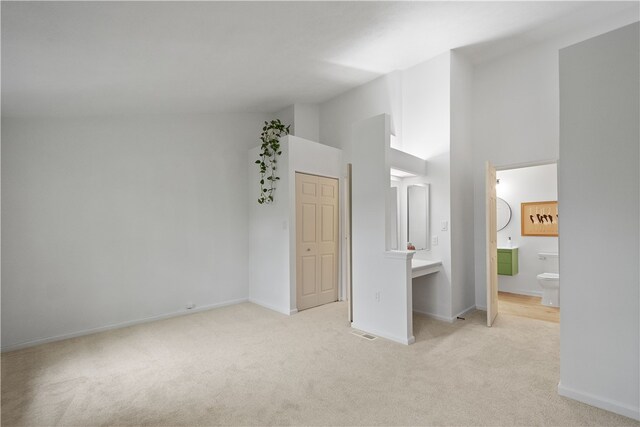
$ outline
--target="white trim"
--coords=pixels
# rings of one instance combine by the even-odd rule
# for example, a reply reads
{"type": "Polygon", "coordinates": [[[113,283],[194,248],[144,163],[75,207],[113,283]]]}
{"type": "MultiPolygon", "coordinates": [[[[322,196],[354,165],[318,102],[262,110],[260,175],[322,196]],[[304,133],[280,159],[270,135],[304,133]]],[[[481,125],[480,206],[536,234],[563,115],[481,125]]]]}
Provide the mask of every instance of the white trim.
{"type": "Polygon", "coordinates": [[[543,293],[542,291],[533,291],[516,289],[512,290],[500,290],[499,288],[499,292],[511,293],[512,294],[523,295],[539,297],[542,297],[543,293]]]}
{"type": "Polygon", "coordinates": [[[2,347],[0,351],[5,352],[17,350],[34,346],[63,340],[102,332],[161,320],[190,314],[242,303],[247,302],[248,298],[232,300],[219,303],[201,306],[191,309],[185,309],[180,311],[128,321],[113,324],[54,336],[52,337],[42,338],[2,347]]]}
{"type": "Polygon", "coordinates": [[[477,309],[475,304],[465,309],[454,316],[453,319],[454,321],[457,320],[457,317],[461,317],[477,309]]]}
{"type": "Polygon", "coordinates": [[[476,310],[483,311],[487,312],[487,308],[484,306],[479,306],[477,305],[475,306],[476,310]]]}
{"type": "Polygon", "coordinates": [[[286,315],[290,315],[292,314],[290,309],[282,309],[273,305],[264,302],[253,298],[249,298],[248,301],[252,303],[263,307],[276,312],[286,315]]]}
{"type": "Polygon", "coordinates": [[[449,323],[453,323],[454,319],[454,318],[449,317],[431,313],[419,310],[417,310],[414,308],[412,312],[417,313],[426,317],[433,318],[433,319],[449,323]]]}
{"type": "Polygon", "coordinates": [[[640,421],[640,407],[634,407],[620,402],[616,402],[606,398],[577,390],[564,386],[560,383],[558,383],[558,394],[562,396],[576,400],[587,404],[593,406],[615,413],[640,421]]]}
{"type": "Polygon", "coordinates": [[[407,345],[413,344],[415,342],[415,338],[413,335],[408,338],[404,338],[395,336],[382,332],[376,330],[371,328],[363,328],[354,322],[352,322],[351,327],[360,331],[374,335],[402,344],[407,345]]]}
{"type": "Polygon", "coordinates": [[[431,274],[438,273],[441,269],[441,262],[438,262],[438,264],[430,266],[426,266],[413,268],[412,269],[411,277],[414,278],[420,277],[431,274]]]}
{"type": "Polygon", "coordinates": [[[554,164],[558,164],[558,159],[544,159],[544,160],[525,162],[518,163],[505,165],[494,165],[496,171],[500,171],[518,169],[530,167],[540,166],[554,164]]]}
{"type": "Polygon", "coordinates": [[[413,259],[414,254],[415,256],[415,251],[405,251],[395,250],[391,250],[389,251],[385,251],[384,254],[385,258],[396,259],[400,259],[404,260],[413,259]]]}
{"type": "Polygon", "coordinates": [[[298,313],[298,311],[296,307],[295,309],[291,309],[289,313],[289,315],[292,315],[298,313]]]}
{"type": "MultiPolygon", "coordinates": [[[[413,312],[431,318],[449,323],[455,322],[459,316],[461,317],[466,314],[479,308],[475,305],[471,305],[473,306],[468,307],[452,317],[443,316],[419,310],[413,309],[413,312]]],[[[486,307],[485,310],[486,312],[486,307]]]]}

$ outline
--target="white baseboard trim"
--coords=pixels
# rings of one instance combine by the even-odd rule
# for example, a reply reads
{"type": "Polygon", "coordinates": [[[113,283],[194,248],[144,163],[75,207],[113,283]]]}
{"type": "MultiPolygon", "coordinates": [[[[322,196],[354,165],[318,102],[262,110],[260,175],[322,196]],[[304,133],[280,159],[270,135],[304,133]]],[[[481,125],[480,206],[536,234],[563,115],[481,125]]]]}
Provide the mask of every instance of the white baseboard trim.
{"type": "Polygon", "coordinates": [[[295,309],[291,309],[289,313],[291,315],[296,314],[298,312],[297,308],[295,309]]]}
{"type": "Polygon", "coordinates": [[[621,415],[640,421],[640,407],[635,407],[598,396],[566,387],[559,383],[558,386],[558,394],[587,404],[593,406],[621,415]]]}
{"type": "Polygon", "coordinates": [[[241,299],[231,300],[218,303],[201,306],[190,309],[185,309],[180,311],[117,323],[54,336],[24,342],[1,347],[0,351],[5,352],[17,350],[39,345],[63,340],[126,327],[182,316],[241,303],[249,301],[246,297],[241,299]]]}
{"type": "Polygon", "coordinates": [[[252,303],[263,307],[280,313],[288,316],[292,314],[291,310],[287,309],[283,309],[275,306],[271,304],[252,298],[249,298],[248,301],[252,303]]]}
{"type": "Polygon", "coordinates": [[[466,314],[477,309],[475,304],[458,313],[452,317],[448,317],[428,312],[421,310],[413,309],[413,312],[417,313],[421,315],[441,321],[452,323],[456,321],[459,316],[461,317],[466,314]]]}
{"type": "Polygon", "coordinates": [[[457,317],[464,317],[464,315],[476,310],[476,308],[475,304],[465,309],[454,316],[453,319],[454,321],[457,320],[457,317]]]}
{"type": "Polygon", "coordinates": [[[354,322],[352,322],[351,325],[352,328],[393,341],[401,344],[408,345],[415,343],[415,337],[413,336],[406,338],[399,337],[388,334],[384,332],[381,332],[372,328],[366,327],[362,327],[362,325],[357,324],[354,322]]]}
{"type": "Polygon", "coordinates": [[[499,292],[503,292],[515,294],[520,295],[525,295],[538,297],[542,297],[542,291],[537,291],[521,290],[517,289],[511,290],[505,290],[499,289],[499,292]]]}
{"type": "Polygon", "coordinates": [[[449,323],[454,323],[452,322],[456,319],[449,317],[440,315],[428,312],[421,310],[413,309],[413,312],[433,319],[449,323]]]}
{"type": "Polygon", "coordinates": [[[485,306],[480,306],[476,305],[476,309],[482,311],[487,311],[487,307],[485,306]]]}

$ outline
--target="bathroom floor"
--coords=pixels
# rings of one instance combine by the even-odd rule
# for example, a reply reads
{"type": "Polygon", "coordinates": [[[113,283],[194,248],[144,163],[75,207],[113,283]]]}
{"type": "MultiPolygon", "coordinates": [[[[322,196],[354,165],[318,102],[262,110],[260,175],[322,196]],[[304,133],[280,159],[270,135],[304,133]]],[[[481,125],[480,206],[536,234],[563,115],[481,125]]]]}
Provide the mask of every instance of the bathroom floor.
{"type": "Polygon", "coordinates": [[[516,294],[504,292],[498,292],[498,313],[541,320],[555,323],[559,323],[560,319],[560,308],[554,307],[542,306],[540,297],[516,294]]]}

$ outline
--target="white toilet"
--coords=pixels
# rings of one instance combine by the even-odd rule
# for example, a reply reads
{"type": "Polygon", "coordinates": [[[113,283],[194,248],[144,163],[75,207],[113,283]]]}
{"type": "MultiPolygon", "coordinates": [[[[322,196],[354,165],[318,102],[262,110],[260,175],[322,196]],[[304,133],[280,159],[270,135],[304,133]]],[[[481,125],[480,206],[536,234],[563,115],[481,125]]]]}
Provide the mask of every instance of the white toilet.
{"type": "MultiPolygon", "coordinates": [[[[541,274],[537,275],[537,279],[540,286],[543,290],[543,292],[541,304],[547,306],[556,307],[560,307],[559,298],[559,274],[557,273],[546,272],[541,274]]],[[[538,258],[543,261],[545,261],[545,269],[557,271],[558,259],[558,253],[539,253],[538,258]]]]}
{"type": "Polygon", "coordinates": [[[546,306],[559,307],[559,274],[555,273],[544,273],[537,275],[538,282],[543,289],[543,292],[541,304],[546,306]]]}

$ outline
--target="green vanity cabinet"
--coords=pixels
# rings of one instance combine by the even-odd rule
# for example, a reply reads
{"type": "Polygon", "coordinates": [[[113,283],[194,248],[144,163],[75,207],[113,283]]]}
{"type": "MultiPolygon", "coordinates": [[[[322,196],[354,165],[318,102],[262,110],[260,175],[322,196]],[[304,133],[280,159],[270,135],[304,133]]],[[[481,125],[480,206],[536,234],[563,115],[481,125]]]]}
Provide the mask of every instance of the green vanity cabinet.
{"type": "Polygon", "coordinates": [[[512,276],[518,274],[518,248],[499,248],[497,257],[498,267],[498,275],[508,275],[512,276]]]}

